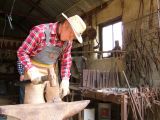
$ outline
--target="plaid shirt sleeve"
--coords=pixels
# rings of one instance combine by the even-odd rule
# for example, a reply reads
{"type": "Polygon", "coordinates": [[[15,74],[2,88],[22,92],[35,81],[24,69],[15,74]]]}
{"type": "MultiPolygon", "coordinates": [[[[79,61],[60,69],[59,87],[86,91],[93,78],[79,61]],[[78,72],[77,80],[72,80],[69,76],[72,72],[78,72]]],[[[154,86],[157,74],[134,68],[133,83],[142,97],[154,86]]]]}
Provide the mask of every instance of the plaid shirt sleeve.
{"type": "Polygon", "coordinates": [[[21,61],[17,61],[17,68],[19,75],[24,75],[24,68],[23,65],[19,62],[21,61]]]}
{"type": "Polygon", "coordinates": [[[30,31],[30,33],[19,49],[18,48],[17,55],[19,59],[23,65],[25,69],[26,70],[30,69],[32,66],[30,59],[29,55],[30,56],[36,52],[35,49],[37,46],[39,42],[39,37],[38,37],[40,33],[40,31],[38,27],[36,27],[30,31]]]}
{"type": "Polygon", "coordinates": [[[70,42],[68,46],[65,48],[63,53],[61,57],[61,76],[62,80],[69,80],[70,76],[70,70],[72,63],[71,53],[72,43],[70,42]]]}

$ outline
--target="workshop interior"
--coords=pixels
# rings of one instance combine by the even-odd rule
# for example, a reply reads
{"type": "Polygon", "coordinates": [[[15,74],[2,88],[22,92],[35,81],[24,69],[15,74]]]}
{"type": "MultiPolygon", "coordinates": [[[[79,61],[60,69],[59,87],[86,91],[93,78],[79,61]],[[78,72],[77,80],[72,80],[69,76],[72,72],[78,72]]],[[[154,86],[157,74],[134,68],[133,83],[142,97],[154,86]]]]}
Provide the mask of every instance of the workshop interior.
{"type": "MultiPolygon", "coordinates": [[[[87,120],[160,120],[160,35],[160,0],[0,0],[0,83],[0,120],[19,120],[20,117],[23,120],[64,120],[87,120]],[[20,76],[17,69],[17,51],[24,42],[33,27],[41,24],[52,23],[66,20],[62,13],[69,17],[76,15],[80,16],[86,24],[86,28],[82,35],[83,42],[79,43],[76,39],[73,40],[71,51],[72,63],[70,70],[69,88],[70,93],[64,97],[63,96],[62,102],[58,102],[39,104],[26,104],[20,103],[20,87],[24,87],[28,84],[31,84],[31,81],[20,81],[20,76]],[[23,116],[17,114],[22,112],[23,116]],[[82,109],[78,107],[82,105],[82,109]]],[[[61,80],[61,63],[59,58],[56,63],[57,70],[57,78],[60,84],[61,80]]]]}

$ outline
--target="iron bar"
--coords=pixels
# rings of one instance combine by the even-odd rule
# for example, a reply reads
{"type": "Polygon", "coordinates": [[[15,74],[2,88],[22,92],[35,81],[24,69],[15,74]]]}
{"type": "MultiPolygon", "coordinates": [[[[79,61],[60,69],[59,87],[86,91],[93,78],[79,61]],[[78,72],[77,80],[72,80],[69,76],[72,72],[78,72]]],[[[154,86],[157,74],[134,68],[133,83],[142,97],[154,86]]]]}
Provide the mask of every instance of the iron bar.
{"type": "Polygon", "coordinates": [[[70,53],[79,53],[83,54],[94,53],[100,54],[101,53],[112,53],[116,52],[121,53],[126,53],[126,51],[118,50],[112,50],[108,51],[73,51],[70,53]]]}
{"type": "Polygon", "coordinates": [[[133,96],[130,85],[129,84],[127,77],[124,71],[122,71],[126,81],[127,85],[129,89],[128,91],[131,98],[134,104],[136,109],[137,109],[138,114],[140,118],[140,120],[144,120],[141,115],[140,112],[140,111],[137,105],[134,97],[133,96]]]}

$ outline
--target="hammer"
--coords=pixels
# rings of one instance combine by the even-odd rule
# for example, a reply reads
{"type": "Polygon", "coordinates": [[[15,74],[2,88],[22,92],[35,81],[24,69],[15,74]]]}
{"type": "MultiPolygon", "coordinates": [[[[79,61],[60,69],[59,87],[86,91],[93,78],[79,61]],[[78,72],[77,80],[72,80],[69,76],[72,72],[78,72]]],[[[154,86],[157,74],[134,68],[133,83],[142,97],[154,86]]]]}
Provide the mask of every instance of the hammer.
{"type": "MultiPolygon", "coordinates": [[[[36,84],[40,84],[46,82],[44,81],[49,81],[50,83],[50,85],[51,87],[56,86],[57,82],[56,84],[56,75],[52,73],[56,73],[54,72],[54,68],[49,68],[47,69],[48,75],[43,76],[36,78],[41,80],[37,83],[36,84]]],[[[16,86],[26,86],[24,85],[28,84],[33,82],[30,80],[25,80],[23,81],[19,81],[14,84],[16,86]]],[[[34,84],[36,83],[32,83],[34,84]]]]}

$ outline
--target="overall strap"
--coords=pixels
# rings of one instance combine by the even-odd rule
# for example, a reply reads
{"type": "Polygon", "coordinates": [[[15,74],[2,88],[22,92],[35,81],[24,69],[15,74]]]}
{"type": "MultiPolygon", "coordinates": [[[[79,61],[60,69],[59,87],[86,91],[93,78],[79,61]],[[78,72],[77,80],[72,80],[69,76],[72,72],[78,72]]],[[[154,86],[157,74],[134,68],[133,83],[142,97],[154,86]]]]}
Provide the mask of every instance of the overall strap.
{"type": "Polygon", "coordinates": [[[64,51],[64,50],[67,46],[69,44],[68,41],[65,41],[62,47],[62,51],[64,51]]]}
{"type": "Polygon", "coordinates": [[[46,24],[46,28],[44,32],[46,36],[46,43],[49,43],[50,39],[50,32],[51,32],[49,28],[49,24],[46,24]]]}

